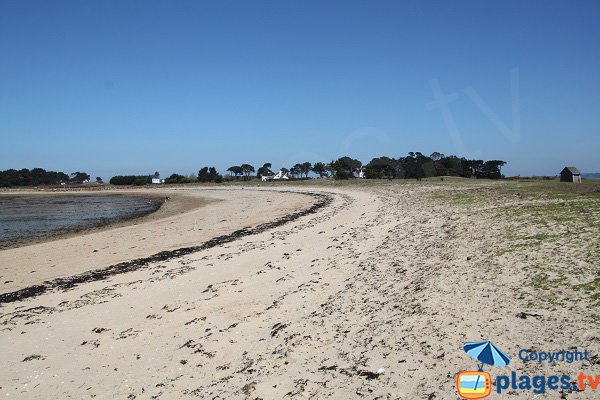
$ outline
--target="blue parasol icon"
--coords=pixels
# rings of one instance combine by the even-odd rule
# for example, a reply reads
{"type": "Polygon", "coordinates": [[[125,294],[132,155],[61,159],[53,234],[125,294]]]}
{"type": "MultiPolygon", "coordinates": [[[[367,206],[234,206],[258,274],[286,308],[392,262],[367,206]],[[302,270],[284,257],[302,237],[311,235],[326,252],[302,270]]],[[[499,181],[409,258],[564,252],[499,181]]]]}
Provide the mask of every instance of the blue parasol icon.
{"type": "MultiPolygon", "coordinates": [[[[492,343],[489,341],[484,342],[468,342],[464,344],[464,351],[471,357],[482,363],[478,367],[479,371],[483,371],[483,364],[488,364],[494,366],[504,366],[508,365],[511,359],[503,352],[492,343]]],[[[480,377],[478,376],[475,384],[475,388],[477,387],[480,377]]]]}
{"type": "Polygon", "coordinates": [[[464,351],[471,357],[481,362],[479,369],[482,370],[483,364],[488,364],[494,366],[504,366],[508,365],[511,359],[503,352],[492,343],[489,341],[484,342],[468,342],[464,344],[464,351]]]}

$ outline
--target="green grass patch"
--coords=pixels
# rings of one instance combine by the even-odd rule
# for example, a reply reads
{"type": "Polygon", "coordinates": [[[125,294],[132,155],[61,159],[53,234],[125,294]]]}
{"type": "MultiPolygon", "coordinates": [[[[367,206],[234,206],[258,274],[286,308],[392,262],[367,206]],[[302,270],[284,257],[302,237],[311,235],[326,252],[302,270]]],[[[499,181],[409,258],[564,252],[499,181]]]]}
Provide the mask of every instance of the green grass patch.
{"type": "Polygon", "coordinates": [[[531,280],[530,285],[534,288],[544,290],[548,290],[556,288],[564,284],[564,278],[551,278],[547,273],[543,272],[534,276],[531,280]]]}
{"type": "Polygon", "coordinates": [[[574,285],[573,289],[577,291],[581,291],[585,292],[594,303],[594,305],[600,305],[600,277],[596,277],[595,279],[590,282],[582,284],[574,285]]]}

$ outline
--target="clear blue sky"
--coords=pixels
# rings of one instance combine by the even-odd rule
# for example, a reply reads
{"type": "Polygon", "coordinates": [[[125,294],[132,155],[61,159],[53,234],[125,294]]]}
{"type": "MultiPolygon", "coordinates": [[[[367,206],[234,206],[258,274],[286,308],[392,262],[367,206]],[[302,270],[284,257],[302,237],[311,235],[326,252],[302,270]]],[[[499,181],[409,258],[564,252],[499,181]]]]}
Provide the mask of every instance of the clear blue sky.
{"type": "Polygon", "coordinates": [[[49,1],[1,0],[0,9],[0,169],[40,167],[68,172],[81,170],[107,178],[115,174],[194,173],[204,164],[223,170],[232,165],[273,163],[274,169],[306,161],[328,161],[346,154],[366,162],[375,156],[400,157],[410,151],[439,152],[473,158],[506,160],[505,174],[557,174],[565,164],[578,166],[584,172],[600,172],[600,1],[586,1],[104,1],[49,1]]]}

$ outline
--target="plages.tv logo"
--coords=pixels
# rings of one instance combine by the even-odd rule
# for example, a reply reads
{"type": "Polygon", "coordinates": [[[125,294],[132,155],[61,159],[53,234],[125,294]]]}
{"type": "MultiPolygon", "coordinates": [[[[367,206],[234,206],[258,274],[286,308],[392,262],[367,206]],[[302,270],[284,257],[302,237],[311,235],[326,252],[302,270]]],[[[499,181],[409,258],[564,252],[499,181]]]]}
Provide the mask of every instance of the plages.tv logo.
{"type": "Polygon", "coordinates": [[[509,364],[510,358],[501,350],[489,341],[484,342],[468,342],[463,345],[464,351],[478,362],[478,367],[477,371],[462,371],[457,374],[456,384],[459,396],[464,399],[481,399],[487,397],[491,394],[492,387],[491,377],[489,373],[483,371],[483,365],[486,364],[494,366],[505,366],[509,364]]]}

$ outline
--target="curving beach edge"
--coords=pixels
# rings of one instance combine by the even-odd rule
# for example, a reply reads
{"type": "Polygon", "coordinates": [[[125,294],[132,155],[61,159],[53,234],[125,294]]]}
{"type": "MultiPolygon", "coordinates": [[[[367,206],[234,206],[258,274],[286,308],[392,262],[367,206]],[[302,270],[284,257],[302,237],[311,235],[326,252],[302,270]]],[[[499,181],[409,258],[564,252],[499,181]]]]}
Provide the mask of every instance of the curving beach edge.
{"type": "MultiPolygon", "coordinates": [[[[154,263],[166,261],[182,257],[188,254],[199,252],[217,246],[232,242],[243,237],[257,234],[283,225],[304,216],[312,214],[332,203],[332,196],[327,194],[310,192],[303,192],[302,194],[315,199],[314,203],[307,208],[292,212],[271,221],[263,222],[256,226],[245,226],[230,233],[218,236],[193,246],[180,248],[173,250],[165,250],[150,256],[127,261],[72,276],[56,278],[45,282],[43,284],[30,286],[9,293],[0,293],[0,304],[23,300],[32,297],[38,296],[51,290],[65,290],[70,289],[80,284],[107,279],[112,276],[126,273],[149,267],[154,263]]],[[[162,217],[174,212],[173,208],[168,208],[162,217]]],[[[183,203],[186,197],[180,195],[175,198],[183,203]]],[[[277,193],[289,193],[281,190],[277,193]]],[[[188,208],[190,210],[199,206],[188,208]]],[[[179,205],[179,209],[185,208],[179,205]]]]}

